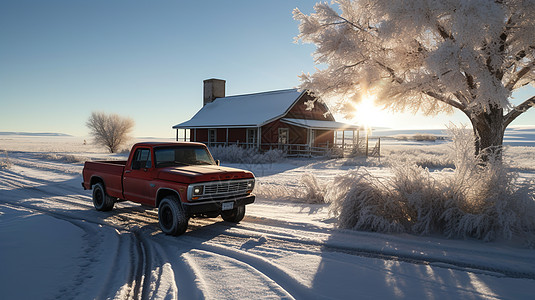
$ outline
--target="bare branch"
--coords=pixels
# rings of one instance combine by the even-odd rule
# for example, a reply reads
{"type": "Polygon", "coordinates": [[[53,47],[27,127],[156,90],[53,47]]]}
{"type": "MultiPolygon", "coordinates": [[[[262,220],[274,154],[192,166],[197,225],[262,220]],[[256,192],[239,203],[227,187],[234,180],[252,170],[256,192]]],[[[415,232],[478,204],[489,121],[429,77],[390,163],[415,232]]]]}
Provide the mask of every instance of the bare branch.
{"type": "Polygon", "coordinates": [[[375,63],[387,71],[392,79],[393,80],[398,83],[400,84],[404,82],[402,78],[398,77],[395,73],[395,71],[391,68],[376,60],[374,60],[375,63]]]}
{"type": "Polygon", "coordinates": [[[360,61],[354,64],[340,67],[338,70],[341,71],[343,71],[347,69],[355,67],[361,64],[366,62],[367,61],[364,60],[360,61]]]}
{"type": "Polygon", "coordinates": [[[535,61],[532,62],[532,63],[527,66],[526,66],[519,71],[516,75],[514,79],[510,80],[508,84],[506,86],[507,89],[511,90],[524,76],[530,72],[535,65],[535,61]]]}
{"type": "MultiPolygon", "coordinates": [[[[338,16],[339,18],[348,24],[359,30],[364,32],[368,32],[368,31],[364,29],[360,26],[352,22],[341,16],[338,16]]],[[[372,28],[367,28],[370,29],[372,28]]]]}
{"type": "Polygon", "coordinates": [[[529,99],[525,101],[521,104],[517,106],[507,114],[505,115],[504,120],[504,128],[505,128],[514,120],[523,113],[525,112],[532,107],[535,107],[535,96],[534,96],[529,99]]]}
{"type": "Polygon", "coordinates": [[[429,96],[434,98],[439,101],[452,106],[464,112],[464,111],[466,108],[466,106],[461,103],[455,101],[449,98],[434,92],[430,91],[423,91],[423,93],[429,96]]]}

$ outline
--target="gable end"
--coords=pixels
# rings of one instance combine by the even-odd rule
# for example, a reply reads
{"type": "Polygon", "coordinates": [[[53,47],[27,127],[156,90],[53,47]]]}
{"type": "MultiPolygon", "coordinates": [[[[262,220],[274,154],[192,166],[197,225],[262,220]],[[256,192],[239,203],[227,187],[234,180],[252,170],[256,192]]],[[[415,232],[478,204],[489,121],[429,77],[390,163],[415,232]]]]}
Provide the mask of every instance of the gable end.
{"type": "Polygon", "coordinates": [[[334,117],[330,112],[326,104],[322,101],[312,96],[308,92],[303,92],[300,96],[289,109],[283,118],[285,118],[313,120],[330,121],[335,121],[334,117]],[[307,110],[308,105],[306,103],[309,101],[314,101],[313,107],[311,110],[307,110]]]}

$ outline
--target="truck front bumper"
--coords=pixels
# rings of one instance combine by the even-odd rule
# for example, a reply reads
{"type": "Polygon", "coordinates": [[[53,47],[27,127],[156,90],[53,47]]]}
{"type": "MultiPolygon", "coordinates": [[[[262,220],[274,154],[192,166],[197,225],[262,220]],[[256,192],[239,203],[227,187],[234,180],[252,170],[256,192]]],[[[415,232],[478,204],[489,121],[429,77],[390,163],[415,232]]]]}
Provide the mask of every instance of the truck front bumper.
{"type": "Polygon", "coordinates": [[[187,215],[191,215],[207,213],[216,213],[214,212],[221,213],[222,203],[230,202],[234,202],[234,208],[238,206],[250,204],[255,201],[255,195],[242,196],[244,197],[235,198],[220,200],[212,200],[197,202],[182,203],[187,215]]]}

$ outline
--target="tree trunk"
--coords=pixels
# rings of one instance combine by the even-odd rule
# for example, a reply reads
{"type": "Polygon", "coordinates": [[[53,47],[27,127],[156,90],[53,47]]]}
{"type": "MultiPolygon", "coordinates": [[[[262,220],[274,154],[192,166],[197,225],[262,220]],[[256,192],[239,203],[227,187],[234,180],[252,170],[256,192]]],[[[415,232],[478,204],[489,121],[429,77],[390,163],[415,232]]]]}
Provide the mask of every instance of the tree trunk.
{"type": "Polygon", "coordinates": [[[478,114],[471,115],[470,118],[473,128],[475,136],[475,154],[480,155],[483,161],[487,161],[493,157],[501,161],[504,132],[505,128],[504,123],[503,109],[497,108],[492,108],[490,111],[478,114]]]}

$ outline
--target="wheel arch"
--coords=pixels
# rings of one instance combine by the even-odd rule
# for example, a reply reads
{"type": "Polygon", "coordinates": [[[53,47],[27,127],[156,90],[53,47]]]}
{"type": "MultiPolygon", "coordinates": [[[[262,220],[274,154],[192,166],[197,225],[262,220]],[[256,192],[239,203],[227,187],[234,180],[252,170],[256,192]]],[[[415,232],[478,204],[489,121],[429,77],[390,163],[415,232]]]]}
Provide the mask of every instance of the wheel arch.
{"type": "Polygon", "coordinates": [[[168,188],[161,188],[157,191],[155,207],[159,207],[159,205],[162,199],[168,196],[176,196],[176,197],[180,203],[181,202],[181,198],[178,192],[175,190],[168,188]]]}
{"type": "Polygon", "coordinates": [[[90,184],[89,185],[91,190],[95,184],[100,183],[103,185],[104,190],[106,190],[106,186],[104,180],[99,176],[92,176],[90,180],[90,184]]]}

